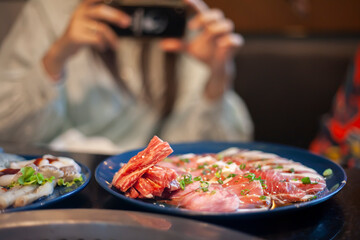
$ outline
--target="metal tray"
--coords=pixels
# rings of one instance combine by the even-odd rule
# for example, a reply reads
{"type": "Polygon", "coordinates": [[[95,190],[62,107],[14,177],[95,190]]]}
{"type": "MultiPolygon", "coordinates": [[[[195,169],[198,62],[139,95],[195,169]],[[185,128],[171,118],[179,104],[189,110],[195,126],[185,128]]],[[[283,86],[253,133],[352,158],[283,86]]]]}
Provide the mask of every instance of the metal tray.
{"type": "Polygon", "coordinates": [[[14,239],[18,240],[25,239],[57,240],[114,239],[172,239],[170,240],[184,239],[188,240],[195,239],[204,239],[208,240],[219,239],[257,239],[255,237],[214,225],[192,220],[169,216],[128,211],[91,209],[67,209],[65,210],[46,210],[30,211],[10,213],[0,215],[0,238],[10,240],[14,239]]]}

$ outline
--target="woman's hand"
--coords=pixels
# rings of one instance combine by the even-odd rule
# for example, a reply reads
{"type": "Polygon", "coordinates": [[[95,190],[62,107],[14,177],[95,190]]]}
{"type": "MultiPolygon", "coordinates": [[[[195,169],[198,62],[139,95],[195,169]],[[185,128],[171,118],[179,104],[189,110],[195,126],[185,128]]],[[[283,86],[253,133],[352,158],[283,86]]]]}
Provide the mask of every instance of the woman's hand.
{"type": "Polygon", "coordinates": [[[234,25],[232,21],[225,18],[223,12],[218,9],[211,9],[201,0],[184,0],[191,8],[195,10],[196,14],[189,22],[188,25],[189,29],[200,32],[192,39],[186,43],[178,39],[165,39],[160,43],[165,51],[178,51],[182,50],[208,65],[211,71],[211,76],[205,90],[205,95],[210,99],[216,99],[221,97],[227,88],[233,75],[233,58],[234,54],[243,43],[243,38],[238,34],[234,34],[234,25]]]}
{"type": "Polygon", "coordinates": [[[129,26],[132,21],[128,15],[121,11],[106,5],[102,4],[103,0],[84,0],[79,5],[74,12],[65,32],[50,48],[43,58],[43,63],[46,70],[52,77],[55,81],[59,77],[64,65],[68,58],[75,54],[79,49],[85,46],[90,46],[102,51],[108,48],[115,49],[117,44],[117,37],[113,30],[105,23],[110,23],[124,29],[129,26]]]}
{"type": "Polygon", "coordinates": [[[242,45],[243,41],[242,37],[238,34],[234,34],[234,25],[232,21],[224,17],[224,15],[222,11],[218,9],[209,9],[207,5],[200,0],[185,0],[198,14],[187,24],[191,30],[197,30],[201,32],[188,44],[187,51],[192,55],[210,66],[221,64],[232,58],[237,49],[242,45]]]}

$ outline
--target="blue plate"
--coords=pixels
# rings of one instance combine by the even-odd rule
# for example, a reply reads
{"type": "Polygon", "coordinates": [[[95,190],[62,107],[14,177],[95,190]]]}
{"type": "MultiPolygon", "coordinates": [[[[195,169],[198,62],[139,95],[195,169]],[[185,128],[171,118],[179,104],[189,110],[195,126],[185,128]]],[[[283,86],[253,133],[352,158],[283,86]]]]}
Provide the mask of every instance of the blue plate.
{"type": "Polygon", "coordinates": [[[242,149],[255,150],[259,150],[264,152],[273,153],[285,158],[293,160],[314,169],[321,175],[325,169],[331,168],[333,172],[332,176],[326,179],[326,184],[329,191],[323,194],[314,200],[276,208],[272,210],[267,210],[248,212],[218,213],[199,212],[168,206],[154,204],[153,202],[146,202],[141,200],[128,198],[118,191],[110,186],[113,176],[119,169],[121,163],[127,163],[129,159],[144,149],[139,149],[127,152],[108,158],[97,166],[95,174],[96,181],[107,191],[120,199],[131,203],[148,210],[167,214],[178,215],[193,217],[208,217],[215,218],[232,217],[236,218],[243,217],[260,216],[301,209],[318,204],[332,197],[336,194],[345,186],[347,178],[345,173],[341,166],[327,159],[310,153],[301,149],[277,144],[259,143],[242,143],[220,142],[197,142],[193,143],[170,144],[174,151],[174,155],[190,153],[198,154],[205,153],[217,153],[231,147],[237,147],[242,149]]]}
{"type": "MultiPolygon", "coordinates": [[[[78,162],[76,162],[81,168],[82,177],[84,181],[82,183],[74,184],[73,186],[67,187],[61,187],[57,186],[51,195],[44,197],[41,198],[30,204],[23,207],[18,207],[16,208],[10,207],[3,210],[0,210],[1,213],[5,213],[30,210],[41,208],[62,200],[69,197],[74,194],[77,193],[86,187],[86,186],[89,182],[91,177],[91,173],[90,169],[86,166],[78,162]]],[[[41,156],[21,156],[27,159],[32,159],[40,157],[41,156]]]]}

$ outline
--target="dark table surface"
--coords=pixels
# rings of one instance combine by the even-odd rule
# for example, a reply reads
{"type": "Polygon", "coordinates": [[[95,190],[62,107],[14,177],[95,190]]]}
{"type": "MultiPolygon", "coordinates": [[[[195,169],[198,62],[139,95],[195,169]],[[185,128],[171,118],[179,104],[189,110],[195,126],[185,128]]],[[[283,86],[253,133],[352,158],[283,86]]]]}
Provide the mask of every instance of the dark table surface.
{"type": "MultiPolygon", "coordinates": [[[[360,169],[345,169],[348,179],[346,186],[336,195],[332,198],[320,204],[304,209],[288,213],[282,213],[275,215],[260,218],[223,221],[210,220],[208,222],[249,234],[255,237],[269,239],[360,239],[360,169]]],[[[52,154],[58,156],[65,156],[70,157],[90,168],[92,175],[90,182],[86,188],[77,194],[47,207],[49,209],[85,208],[108,209],[121,210],[146,211],[130,204],[124,202],[113,196],[98,185],[94,177],[95,169],[99,163],[106,159],[108,156],[104,155],[77,153],[55,152],[42,147],[31,147],[0,143],[5,152],[23,155],[33,155],[52,154]]],[[[205,218],[201,221],[207,221],[205,218]]]]}

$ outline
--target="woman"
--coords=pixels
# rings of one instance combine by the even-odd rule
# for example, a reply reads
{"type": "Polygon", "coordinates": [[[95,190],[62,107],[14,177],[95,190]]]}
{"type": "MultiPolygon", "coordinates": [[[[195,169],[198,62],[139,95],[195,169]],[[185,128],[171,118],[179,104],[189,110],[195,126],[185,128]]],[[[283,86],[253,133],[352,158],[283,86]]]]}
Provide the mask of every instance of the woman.
{"type": "Polygon", "coordinates": [[[74,134],[83,140],[106,139],[106,143],[113,143],[121,149],[127,149],[142,146],[155,134],[164,139],[171,142],[205,140],[250,140],[252,132],[252,124],[248,113],[242,101],[231,89],[231,81],[234,73],[233,64],[233,53],[242,43],[242,38],[233,32],[233,23],[224,17],[220,10],[210,9],[200,0],[185,0],[186,4],[195,11],[195,15],[188,23],[189,37],[182,39],[167,39],[147,41],[129,38],[118,38],[108,24],[110,23],[122,28],[129,27],[131,18],[123,12],[102,3],[102,0],[85,0],[81,1],[67,0],[33,0],[26,5],[22,13],[2,47],[0,54],[0,102],[0,139],[36,143],[57,143],[71,150],[79,150],[83,147],[93,147],[88,141],[78,149],[68,137],[74,134]]]}

